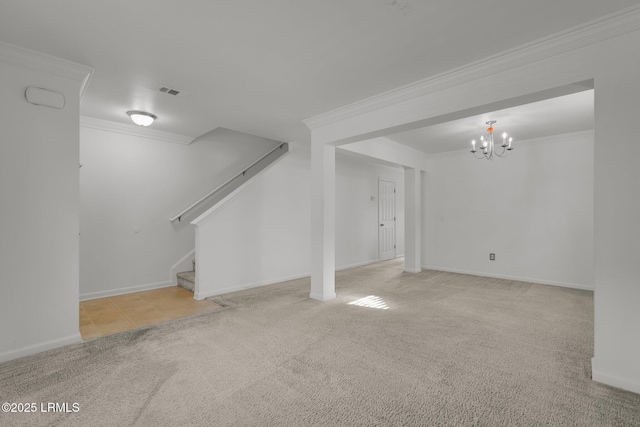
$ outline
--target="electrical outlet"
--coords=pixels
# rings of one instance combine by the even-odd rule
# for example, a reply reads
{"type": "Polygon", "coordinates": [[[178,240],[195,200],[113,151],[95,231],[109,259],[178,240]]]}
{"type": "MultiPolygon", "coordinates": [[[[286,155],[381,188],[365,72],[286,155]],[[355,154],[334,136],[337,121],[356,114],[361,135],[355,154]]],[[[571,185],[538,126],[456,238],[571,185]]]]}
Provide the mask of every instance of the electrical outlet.
{"type": "Polygon", "coordinates": [[[494,253],[490,253],[490,259],[491,261],[495,261],[495,255],[494,253]]]}

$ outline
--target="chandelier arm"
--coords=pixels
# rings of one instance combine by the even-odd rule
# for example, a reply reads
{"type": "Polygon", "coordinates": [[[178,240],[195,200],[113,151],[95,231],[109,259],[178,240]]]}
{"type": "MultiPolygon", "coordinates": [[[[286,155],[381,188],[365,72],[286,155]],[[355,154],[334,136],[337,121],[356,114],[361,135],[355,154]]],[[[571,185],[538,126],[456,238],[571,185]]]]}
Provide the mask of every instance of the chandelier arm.
{"type": "Polygon", "coordinates": [[[499,153],[495,152],[495,154],[499,157],[506,157],[508,153],[506,147],[502,147],[502,151],[499,153]]]}
{"type": "Polygon", "coordinates": [[[493,160],[494,156],[499,157],[506,157],[509,153],[507,152],[513,150],[512,143],[513,138],[511,137],[507,138],[507,134],[506,132],[502,134],[502,144],[498,143],[501,149],[499,151],[494,138],[494,130],[493,126],[496,122],[494,119],[486,122],[489,127],[486,129],[488,133],[485,135],[481,135],[479,151],[481,151],[480,156],[476,155],[476,141],[472,140],[472,150],[471,152],[476,159],[482,159],[493,160]]]}

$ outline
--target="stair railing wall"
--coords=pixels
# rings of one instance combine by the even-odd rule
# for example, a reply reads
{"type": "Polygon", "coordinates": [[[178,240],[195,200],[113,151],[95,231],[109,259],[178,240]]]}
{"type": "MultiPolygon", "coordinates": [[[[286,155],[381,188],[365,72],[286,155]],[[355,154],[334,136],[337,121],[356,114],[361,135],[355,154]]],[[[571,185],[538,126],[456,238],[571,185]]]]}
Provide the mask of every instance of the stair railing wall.
{"type": "Polygon", "coordinates": [[[192,204],[171,218],[170,219],[171,223],[176,221],[181,222],[182,217],[188,214],[199,207],[204,203],[215,195],[231,185],[233,182],[246,175],[254,168],[275,152],[282,149],[282,155],[288,151],[289,147],[287,143],[281,143],[280,145],[276,146],[265,154],[238,173],[192,204]]]}

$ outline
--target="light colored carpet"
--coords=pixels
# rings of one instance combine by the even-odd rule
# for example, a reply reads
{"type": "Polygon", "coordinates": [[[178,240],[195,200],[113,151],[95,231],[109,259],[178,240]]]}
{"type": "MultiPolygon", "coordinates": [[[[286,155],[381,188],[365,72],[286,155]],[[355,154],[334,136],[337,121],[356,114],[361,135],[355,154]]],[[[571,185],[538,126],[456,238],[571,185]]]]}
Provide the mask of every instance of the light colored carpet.
{"type": "Polygon", "coordinates": [[[304,279],[214,298],[229,307],[224,310],[153,326],[0,364],[0,399],[4,402],[78,402],[79,413],[0,414],[0,425],[109,426],[194,426],[242,425],[275,426],[336,425],[512,426],[640,426],[640,396],[590,381],[590,364],[593,342],[593,296],[591,292],[430,271],[414,274],[403,273],[401,261],[395,260],[337,273],[337,300],[322,303],[308,299],[309,279],[304,279]],[[389,309],[369,308],[348,303],[370,296],[376,296],[378,305],[389,309]]]}

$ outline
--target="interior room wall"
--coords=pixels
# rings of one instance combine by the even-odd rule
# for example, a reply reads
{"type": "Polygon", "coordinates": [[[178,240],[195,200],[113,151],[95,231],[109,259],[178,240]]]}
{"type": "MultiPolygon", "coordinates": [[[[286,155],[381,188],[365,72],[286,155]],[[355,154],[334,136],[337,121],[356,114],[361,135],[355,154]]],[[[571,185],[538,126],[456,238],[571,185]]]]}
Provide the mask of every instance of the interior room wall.
{"type": "Polygon", "coordinates": [[[423,179],[423,267],[428,268],[588,289],[593,289],[593,258],[594,254],[593,233],[593,131],[588,131],[519,142],[507,158],[498,158],[493,161],[477,160],[466,150],[431,156],[429,171],[423,179]],[[490,261],[489,253],[495,253],[495,261],[490,261]]]}
{"type": "MultiPolygon", "coordinates": [[[[195,228],[188,221],[172,225],[169,218],[208,192],[247,161],[236,145],[226,145],[219,141],[201,141],[186,145],[88,127],[80,127],[80,161],[83,165],[80,172],[80,292],[82,300],[172,285],[172,267],[187,255],[189,267],[195,245],[195,228]]],[[[243,190],[216,218],[215,236],[216,255],[211,257],[216,282],[228,283],[232,287],[269,283],[285,278],[309,274],[309,201],[308,190],[309,156],[308,147],[298,143],[294,149],[243,190]]],[[[397,255],[403,254],[403,228],[402,169],[379,165],[339,155],[337,159],[337,190],[340,195],[336,216],[339,229],[337,264],[339,268],[377,261],[377,195],[378,177],[396,180],[397,189],[397,255]]],[[[203,265],[199,271],[207,271],[208,265],[203,265]]]]}
{"type": "Polygon", "coordinates": [[[346,268],[376,261],[379,257],[378,248],[378,180],[383,179],[395,182],[396,193],[395,202],[396,226],[396,257],[404,255],[404,170],[400,167],[386,166],[373,162],[355,158],[337,153],[336,158],[336,268],[346,268]]]}
{"type": "Polygon", "coordinates": [[[81,71],[74,65],[10,49],[10,62],[3,62],[4,46],[0,45],[0,154],[0,278],[0,322],[2,329],[0,344],[0,362],[67,344],[80,341],[78,310],[78,146],[79,96],[82,79],[90,73],[89,68],[79,80],[63,76],[69,68],[69,76],[81,71]],[[65,98],[64,108],[60,109],[27,103],[24,92],[29,85],[62,93],[65,98]],[[24,59],[25,66],[20,65],[20,58],[24,59]]]}
{"type": "MultiPolygon", "coordinates": [[[[203,297],[310,275],[310,152],[308,144],[295,144],[292,151],[252,182],[231,200],[216,210],[199,225],[198,245],[200,264],[198,275],[199,296],[203,297]]],[[[378,261],[377,185],[379,177],[396,180],[398,195],[396,202],[398,219],[402,217],[403,202],[402,195],[403,170],[337,155],[336,160],[336,269],[378,261]]],[[[404,246],[402,221],[397,229],[398,255],[402,254],[404,246]]]]}
{"type": "Polygon", "coordinates": [[[638,281],[640,270],[637,254],[640,229],[636,214],[640,209],[640,194],[637,190],[640,174],[637,162],[640,146],[637,142],[637,119],[640,115],[640,87],[637,83],[637,71],[640,67],[640,33],[637,29],[638,16],[636,12],[616,16],[504,54],[473,67],[464,67],[371,100],[368,105],[361,102],[350,111],[343,106],[339,111],[339,118],[330,122],[324,114],[323,124],[312,130],[316,143],[368,139],[375,136],[409,130],[442,116],[581,82],[593,81],[595,90],[594,137],[594,323],[594,357],[592,361],[593,380],[640,393],[640,335],[635,325],[640,324],[640,287],[638,281]]]}
{"type": "Polygon", "coordinates": [[[168,220],[271,149],[268,140],[226,132],[218,132],[207,138],[197,140],[189,145],[164,141],[153,138],[83,126],[80,131],[80,161],[83,165],[80,171],[80,292],[82,300],[172,285],[172,267],[178,262],[186,270],[191,269],[192,252],[195,246],[194,228],[186,221],[172,223],[168,220]]]}
{"type": "Polygon", "coordinates": [[[592,361],[592,374],[594,380],[640,393],[640,327],[640,269],[638,246],[640,239],[640,223],[637,216],[640,211],[640,169],[637,164],[640,153],[640,146],[637,142],[637,125],[640,114],[640,86],[637,82],[637,71],[640,67],[640,32],[636,32],[626,38],[625,43],[605,44],[606,57],[601,58],[602,74],[596,77],[594,172],[594,186],[595,222],[594,226],[595,252],[595,316],[594,357],[592,361]],[[615,67],[607,66],[616,63],[615,67]]]}

